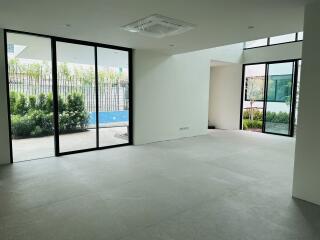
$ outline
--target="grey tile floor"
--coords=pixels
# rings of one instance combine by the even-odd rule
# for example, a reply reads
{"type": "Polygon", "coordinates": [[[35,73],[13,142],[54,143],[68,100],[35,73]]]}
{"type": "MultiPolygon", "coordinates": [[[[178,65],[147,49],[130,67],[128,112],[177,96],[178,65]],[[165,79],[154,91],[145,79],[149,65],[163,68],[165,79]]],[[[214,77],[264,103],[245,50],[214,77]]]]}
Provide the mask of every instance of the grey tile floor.
{"type": "Polygon", "coordinates": [[[294,239],[313,240],[320,239],[320,207],[291,197],[294,147],[294,139],[257,133],[233,131],[211,131],[208,135],[139,146],[132,146],[54,158],[22,162],[0,168],[0,240],[34,239],[80,239],[167,240],[187,240],[280,239],[294,239]]]}

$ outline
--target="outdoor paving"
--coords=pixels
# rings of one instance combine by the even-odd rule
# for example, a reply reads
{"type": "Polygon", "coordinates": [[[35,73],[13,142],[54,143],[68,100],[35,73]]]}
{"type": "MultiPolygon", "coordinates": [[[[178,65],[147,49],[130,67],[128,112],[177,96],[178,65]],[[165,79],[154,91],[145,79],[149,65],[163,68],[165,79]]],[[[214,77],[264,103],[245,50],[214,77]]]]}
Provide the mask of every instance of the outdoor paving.
{"type": "MultiPolygon", "coordinates": [[[[50,157],[54,156],[54,136],[48,136],[46,137],[35,138],[21,139],[13,139],[12,143],[13,151],[13,158],[14,162],[42,158],[50,157]]],[[[60,135],[60,152],[64,152],[84,149],[96,147],[96,130],[91,129],[84,132],[60,135]]],[[[127,131],[127,127],[116,127],[112,128],[103,128],[99,129],[100,139],[100,146],[107,146],[112,145],[123,144],[128,142],[126,135],[127,131]]]]}

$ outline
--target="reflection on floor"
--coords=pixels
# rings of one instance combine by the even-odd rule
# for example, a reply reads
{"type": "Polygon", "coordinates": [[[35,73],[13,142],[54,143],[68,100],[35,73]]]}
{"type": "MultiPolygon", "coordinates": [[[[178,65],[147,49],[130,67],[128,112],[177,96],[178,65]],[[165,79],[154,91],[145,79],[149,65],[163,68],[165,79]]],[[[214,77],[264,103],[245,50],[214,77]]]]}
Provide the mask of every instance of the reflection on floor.
{"type": "Polygon", "coordinates": [[[320,239],[320,207],[303,201],[292,199],[291,195],[294,147],[295,143],[293,138],[247,132],[213,130],[209,135],[140,146],[132,146],[47,159],[23,162],[0,168],[1,183],[0,190],[0,225],[1,239],[33,239],[60,239],[157,240],[213,240],[250,239],[269,240],[304,239],[313,240],[320,239]]]}
{"type": "MultiPolygon", "coordinates": [[[[13,147],[13,156],[14,162],[16,162],[33,159],[43,158],[47,157],[54,156],[54,136],[49,136],[47,137],[36,138],[22,139],[13,139],[12,143],[13,147]]],[[[81,149],[92,148],[96,146],[96,130],[89,130],[84,132],[60,135],[60,151],[63,152],[77,150],[81,149]]],[[[100,134],[100,146],[104,146],[128,143],[127,131],[127,127],[114,127],[112,128],[100,128],[99,132],[100,134]]]]}

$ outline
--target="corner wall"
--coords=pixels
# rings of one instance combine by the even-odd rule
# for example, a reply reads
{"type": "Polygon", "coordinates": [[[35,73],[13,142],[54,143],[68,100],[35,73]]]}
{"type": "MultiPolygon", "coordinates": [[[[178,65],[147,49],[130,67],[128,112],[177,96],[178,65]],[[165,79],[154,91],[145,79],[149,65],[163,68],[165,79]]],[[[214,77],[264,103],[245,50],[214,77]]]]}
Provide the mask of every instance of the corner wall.
{"type": "Polygon", "coordinates": [[[211,67],[210,91],[209,110],[209,124],[214,126],[219,129],[225,129],[234,130],[239,129],[240,115],[241,84],[242,72],[242,64],[227,64],[229,65],[211,67]]]}
{"type": "Polygon", "coordinates": [[[205,134],[207,133],[208,115],[209,79],[210,71],[209,60],[197,52],[171,56],[165,55],[155,52],[143,50],[136,50],[134,53],[134,85],[133,89],[134,93],[134,144],[143,144],[153,142],[205,134]]]}
{"type": "Polygon", "coordinates": [[[6,51],[4,41],[4,33],[3,29],[0,29],[0,164],[5,164],[10,163],[10,149],[9,130],[8,126],[9,126],[8,120],[7,97],[6,76],[5,61],[5,57],[6,51]]]}
{"type": "Polygon", "coordinates": [[[298,125],[297,134],[293,185],[293,196],[307,201],[315,203],[320,205],[320,154],[319,150],[320,144],[320,130],[319,126],[320,116],[319,98],[320,86],[320,66],[319,62],[320,48],[320,14],[320,3],[314,3],[306,6],[305,17],[303,55],[303,62],[301,76],[300,101],[299,104],[298,125]]]}

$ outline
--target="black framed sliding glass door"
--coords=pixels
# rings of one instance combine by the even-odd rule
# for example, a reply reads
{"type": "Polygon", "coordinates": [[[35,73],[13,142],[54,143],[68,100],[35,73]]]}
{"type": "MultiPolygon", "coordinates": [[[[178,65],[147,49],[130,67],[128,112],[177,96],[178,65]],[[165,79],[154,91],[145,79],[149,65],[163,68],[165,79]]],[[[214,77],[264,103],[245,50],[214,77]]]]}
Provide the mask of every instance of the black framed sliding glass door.
{"type": "Polygon", "coordinates": [[[292,62],[288,62],[268,64],[266,88],[265,94],[266,94],[265,104],[264,125],[264,132],[269,133],[287,135],[291,135],[291,120],[293,116],[292,107],[293,92],[294,82],[294,76],[295,62],[291,61],[292,62]]]}
{"type": "Polygon", "coordinates": [[[95,50],[93,46],[57,41],[56,44],[57,87],[58,109],[59,145],[59,153],[78,151],[89,149],[96,148],[97,144],[97,139],[96,135],[97,131],[95,112],[96,102],[95,69],[95,50]]]}
{"type": "Polygon", "coordinates": [[[10,99],[8,106],[11,144],[11,161],[19,161],[88,151],[128,145],[132,144],[132,76],[131,72],[132,62],[132,49],[103,44],[23,32],[9,30],[5,30],[7,52],[6,57],[8,95],[10,99]]]}
{"type": "Polygon", "coordinates": [[[97,50],[98,84],[98,99],[99,113],[98,117],[99,121],[99,147],[113,146],[119,144],[125,144],[129,142],[129,112],[130,108],[129,103],[130,94],[129,89],[130,84],[129,81],[129,55],[127,51],[118,50],[98,47],[97,50]]]}
{"type": "Polygon", "coordinates": [[[240,128],[244,130],[274,134],[288,136],[293,136],[294,134],[296,113],[295,108],[297,100],[297,81],[299,74],[299,70],[297,67],[300,60],[289,60],[285,61],[251,64],[243,65],[243,89],[242,87],[241,117],[240,128]]]}
{"type": "Polygon", "coordinates": [[[7,80],[9,100],[9,105],[11,141],[12,150],[11,155],[11,162],[17,162],[27,160],[36,159],[54,156],[53,108],[52,79],[51,41],[48,37],[35,36],[23,33],[7,32],[6,39],[7,50],[6,54],[7,60],[7,80]]]}
{"type": "Polygon", "coordinates": [[[56,96],[55,100],[57,108],[55,110],[57,128],[56,133],[56,149],[57,155],[61,155],[98,149],[127,145],[132,143],[132,125],[131,110],[132,103],[130,73],[131,50],[113,47],[107,47],[99,44],[87,43],[80,41],[60,40],[58,37],[54,42],[56,65],[55,64],[56,82],[54,92],[56,96]]]}

